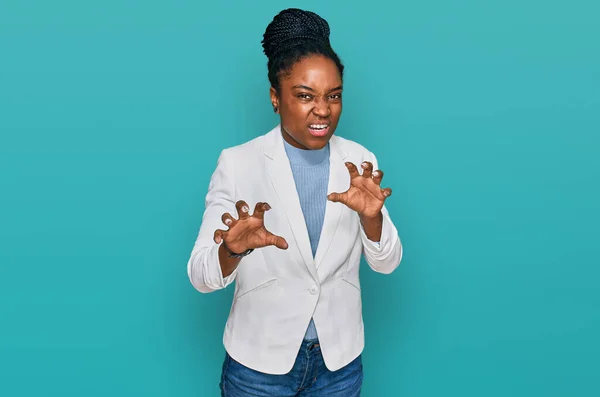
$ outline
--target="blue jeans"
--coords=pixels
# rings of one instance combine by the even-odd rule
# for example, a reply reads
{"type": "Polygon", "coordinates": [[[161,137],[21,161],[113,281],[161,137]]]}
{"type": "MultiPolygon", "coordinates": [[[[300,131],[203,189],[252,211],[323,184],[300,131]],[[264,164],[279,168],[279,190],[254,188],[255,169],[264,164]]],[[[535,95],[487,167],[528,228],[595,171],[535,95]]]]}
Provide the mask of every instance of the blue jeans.
{"type": "Polygon", "coordinates": [[[336,397],[359,397],[363,379],[362,357],[358,357],[346,366],[334,372],[328,370],[325,366],[319,345],[317,340],[303,342],[293,368],[289,373],[282,375],[274,375],[262,373],[246,367],[232,358],[227,353],[223,365],[220,385],[222,397],[317,397],[321,396],[336,397]]]}

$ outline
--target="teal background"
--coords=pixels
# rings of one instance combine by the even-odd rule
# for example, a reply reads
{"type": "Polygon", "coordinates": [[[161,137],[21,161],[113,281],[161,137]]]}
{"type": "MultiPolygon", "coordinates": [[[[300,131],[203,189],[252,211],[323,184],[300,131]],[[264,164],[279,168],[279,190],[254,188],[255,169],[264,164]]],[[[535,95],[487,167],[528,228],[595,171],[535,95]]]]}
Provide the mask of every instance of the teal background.
{"type": "Polygon", "coordinates": [[[332,24],[332,43],[347,66],[344,112],[338,134],[363,143],[377,155],[394,194],[387,204],[404,242],[405,257],[398,271],[387,277],[363,268],[362,274],[366,335],[364,396],[599,396],[600,310],[598,239],[600,218],[600,7],[596,1],[489,1],[355,2],[279,1],[207,3],[196,1],[10,1],[0,4],[0,396],[217,396],[223,349],[221,339],[233,289],[202,295],[187,280],[186,263],[200,224],[208,182],[220,150],[265,133],[277,123],[268,98],[266,63],[260,44],[265,26],[280,9],[298,5],[318,12],[332,24]]]}

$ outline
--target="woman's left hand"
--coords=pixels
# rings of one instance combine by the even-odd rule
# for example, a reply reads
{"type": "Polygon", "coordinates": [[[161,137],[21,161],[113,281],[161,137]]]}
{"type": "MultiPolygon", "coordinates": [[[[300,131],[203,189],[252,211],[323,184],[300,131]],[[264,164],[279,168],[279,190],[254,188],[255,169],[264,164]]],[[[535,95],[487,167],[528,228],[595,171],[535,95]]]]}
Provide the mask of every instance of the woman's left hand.
{"type": "Polygon", "coordinates": [[[390,188],[382,189],[380,185],[384,173],[380,170],[373,171],[373,164],[367,161],[361,164],[363,171],[362,176],[358,171],[356,166],[350,162],[345,163],[351,178],[350,188],[346,192],[340,193],[331,193],[326,197],[333,202],[341,202],[358,213],[361,218],[370,219],[378,217],[384,204],[385,199],[391,195],[392,191],[390,188]]]}

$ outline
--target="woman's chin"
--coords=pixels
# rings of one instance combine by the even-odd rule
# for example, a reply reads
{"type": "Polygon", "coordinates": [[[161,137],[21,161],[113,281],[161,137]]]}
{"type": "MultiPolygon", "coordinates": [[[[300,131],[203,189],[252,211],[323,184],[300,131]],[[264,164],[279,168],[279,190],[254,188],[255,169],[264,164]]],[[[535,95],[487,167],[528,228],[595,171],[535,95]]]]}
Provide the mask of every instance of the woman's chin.
{"type": "Polygon", "coordinates": [[[314,133],[308,128],[295,136],[295,137],[284,130],[284,138],[293,146],[307,150],[318,150],[324,148],[332,137],[334,133],[335,129],[330,126],[326,128],[326,133],[324,134],[320,131],[314,133]]]}
{"type": "Polygon", "coordinates": [[[324,148],[328,143],[331,138],[331,135],[325,135],[327,136],[319,137],[312,137],[312,136],[302,145],[304,146],[308,149],[313,150],[318,150],[324,148]]]}

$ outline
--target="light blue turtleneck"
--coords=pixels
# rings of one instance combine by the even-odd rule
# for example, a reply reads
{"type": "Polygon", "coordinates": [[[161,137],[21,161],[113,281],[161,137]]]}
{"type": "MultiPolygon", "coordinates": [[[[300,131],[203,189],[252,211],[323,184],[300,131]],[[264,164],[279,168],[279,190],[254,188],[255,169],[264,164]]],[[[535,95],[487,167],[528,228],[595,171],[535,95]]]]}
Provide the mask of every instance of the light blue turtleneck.
{"type": "MultiPolygon", "coordinates": [[[[316,150],[307,150],[294,147],[284,140],[285,150],[290,163],[301,207],[307,227],[312,251],[314,257],[318,245],[324,218],[327,199],[327,190],[329,178],[329,160],[330,148],[328,143],[324,148],[316,150]]],[[[317,333],[313,320],[311,319],[304,339],[317,339],[317,333]]]]}

